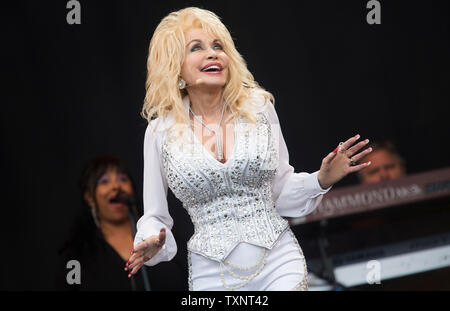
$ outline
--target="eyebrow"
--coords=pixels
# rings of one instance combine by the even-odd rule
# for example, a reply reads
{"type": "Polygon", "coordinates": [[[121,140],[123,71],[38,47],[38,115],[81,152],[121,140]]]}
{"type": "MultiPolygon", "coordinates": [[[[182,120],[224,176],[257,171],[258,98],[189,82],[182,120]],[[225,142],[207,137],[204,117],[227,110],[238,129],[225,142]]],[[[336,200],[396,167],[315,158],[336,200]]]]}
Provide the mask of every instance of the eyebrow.
{"type": "MultiPolygon", "coordinates": [[[[190,45],[192,42],[196,41],[200,43],[202,43],[202,41],[198,39],[194,39],[190,41],[186,46],[186,47],[190,45]]],[[[221,43],[219,39],[214,39],[212,43],[216,43],[217,42],[221,43]]]]}

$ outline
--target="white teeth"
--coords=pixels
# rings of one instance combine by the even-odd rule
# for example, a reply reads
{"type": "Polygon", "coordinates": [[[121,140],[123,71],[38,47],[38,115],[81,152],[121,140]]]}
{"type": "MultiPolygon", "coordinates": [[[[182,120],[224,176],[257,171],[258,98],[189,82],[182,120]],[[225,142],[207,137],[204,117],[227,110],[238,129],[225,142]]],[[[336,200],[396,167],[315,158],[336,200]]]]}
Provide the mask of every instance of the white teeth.
{"type": "Polygon", "coordinates": [[[206,71],[210,69],[215,69],[220,71],[220,67],[216,65],[212,65],[208,67],[202,70],[202,71],[206,71]]]}

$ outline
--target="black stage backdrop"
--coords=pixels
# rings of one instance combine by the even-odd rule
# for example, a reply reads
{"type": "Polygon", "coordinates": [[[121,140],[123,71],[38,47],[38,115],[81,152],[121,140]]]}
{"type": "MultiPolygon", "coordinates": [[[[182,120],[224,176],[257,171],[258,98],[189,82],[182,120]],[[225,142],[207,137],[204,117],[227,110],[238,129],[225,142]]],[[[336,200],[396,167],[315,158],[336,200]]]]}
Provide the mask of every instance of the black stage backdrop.
{"type": "MultiPolygon", "coordinates": [[[[82,168],[89,159],[99,154],[113,153],[125,161],[135,179],[139,198],[142,193],[142,145],[146,122],[139,115],[145,93],[146,61],[149,41],[158,22],[170,12],[189,6],[196,6],[215,11],[229,29],[256,80],[275,96],[277,109],[290,154],[291,164],[299,171],[313,172],[319,168],[322,158],[341,141],[357,133],[372,140],[392,138],[406,159],[408,172],[413,173],[448,166],[450,157],[448,121],[449,89],[449,1],[381,1],[381,25],[369,25],[366,20],[368,1],[169,1],[81,1],[81,25],[67,25],[67,0],[55,1],[9,1],[4,8],[2,46],[6,97],[2,105],[2,187],[3,197],[1,235],[2,241],[1,290],[52,290],[55,271],[56,249],[63,239],[69,225],[81,207],[81,197],[76,182],[82,168]]],[[[178,231],[183,232],[189,224],[177,201],[171,196],[170,201],[178,231]]],[[[349,176],[335,187],[356,183],[356,176],[349,176]]]]}

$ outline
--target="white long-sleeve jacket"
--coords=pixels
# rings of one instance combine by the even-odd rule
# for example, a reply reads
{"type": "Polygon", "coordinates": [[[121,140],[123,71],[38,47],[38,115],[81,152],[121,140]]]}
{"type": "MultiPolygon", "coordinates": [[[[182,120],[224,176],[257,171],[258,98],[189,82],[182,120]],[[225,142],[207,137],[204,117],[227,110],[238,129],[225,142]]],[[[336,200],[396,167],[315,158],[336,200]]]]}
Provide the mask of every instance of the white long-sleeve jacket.
{"type": "MultiPolygon", "coordinates": [[[[289,163],[289,156],[274,106],[260,97],[251,97],[258,120],[254,127],[242,118],[235,121],[235,137],[233,151],[226,163],[219,162],[207,151],[196,137],[190,126],[185,126],[180,137],[178,130],[172,132],[168,130],[174,119],[169,117],[160,121],[155,132],[156,119],[150,122],[145,133],[144,146],[144,214],[137,223],[136,246],[144,238],[154,235],[158,235],[161,228],[166,228],[166,244],[146,265],[152,266],[162,261],[169,261],[174,257],[177,251],[176,243],[171,231],[173,220],[169,214],[167,200],[167,191],[169,187],[187,210],[194,225],[194,234],[188,242],[188,250],[197,253],[213,260],[222,261],[241,241],[271,249],[278,238],[288,227],[288,222],[281,216],[300,217],[311,213],[321,201],[322,195],[330,189],[322,189],[318,182],[317,173],[295,173],[293,168],[289,163]]],[[[188,114],[189,98],[186,96],[183,101],[188,114]]]]}

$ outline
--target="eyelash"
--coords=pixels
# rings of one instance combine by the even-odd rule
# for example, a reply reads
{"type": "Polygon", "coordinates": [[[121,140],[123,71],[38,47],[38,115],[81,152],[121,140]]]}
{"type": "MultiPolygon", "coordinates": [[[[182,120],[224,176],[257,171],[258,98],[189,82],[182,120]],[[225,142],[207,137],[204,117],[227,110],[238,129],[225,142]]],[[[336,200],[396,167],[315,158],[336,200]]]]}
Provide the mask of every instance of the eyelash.
{"type": "Polygon", "coordinates": [[[98,184],[105,184],[109,183],[109,179],[105,177],[101,177],[103,178],[99,179],[98,184]]]}
{"type": "MultiPolygon", "coordinates": [[[[197,44],[191,48],[190,52],[193,52],[197,50],[197,48],[201,48],[202,47],[198,44],[197,44]]],[[[215,46],[219,47],[219,49],[223,50],[223,47],[219,44],[215,44],[214,47],[217,47],[215,46]]]]}
{"type": "Polygon", "coordinates": [[[120,175],[119,178],[119,180],[123,182],[127,182],[128,181],[128,177],[125,175],[120,175]]]}
{"type": "MultiPolygon", "coordinates": [[[[103,177],[99,179],[98,184],[106,184],[110,182],[109,178],[105,177],[103,177]]],[[[127,176],[120,174],[118,178],[120,182],[127,182],[129,180],[127,176]]]]}

